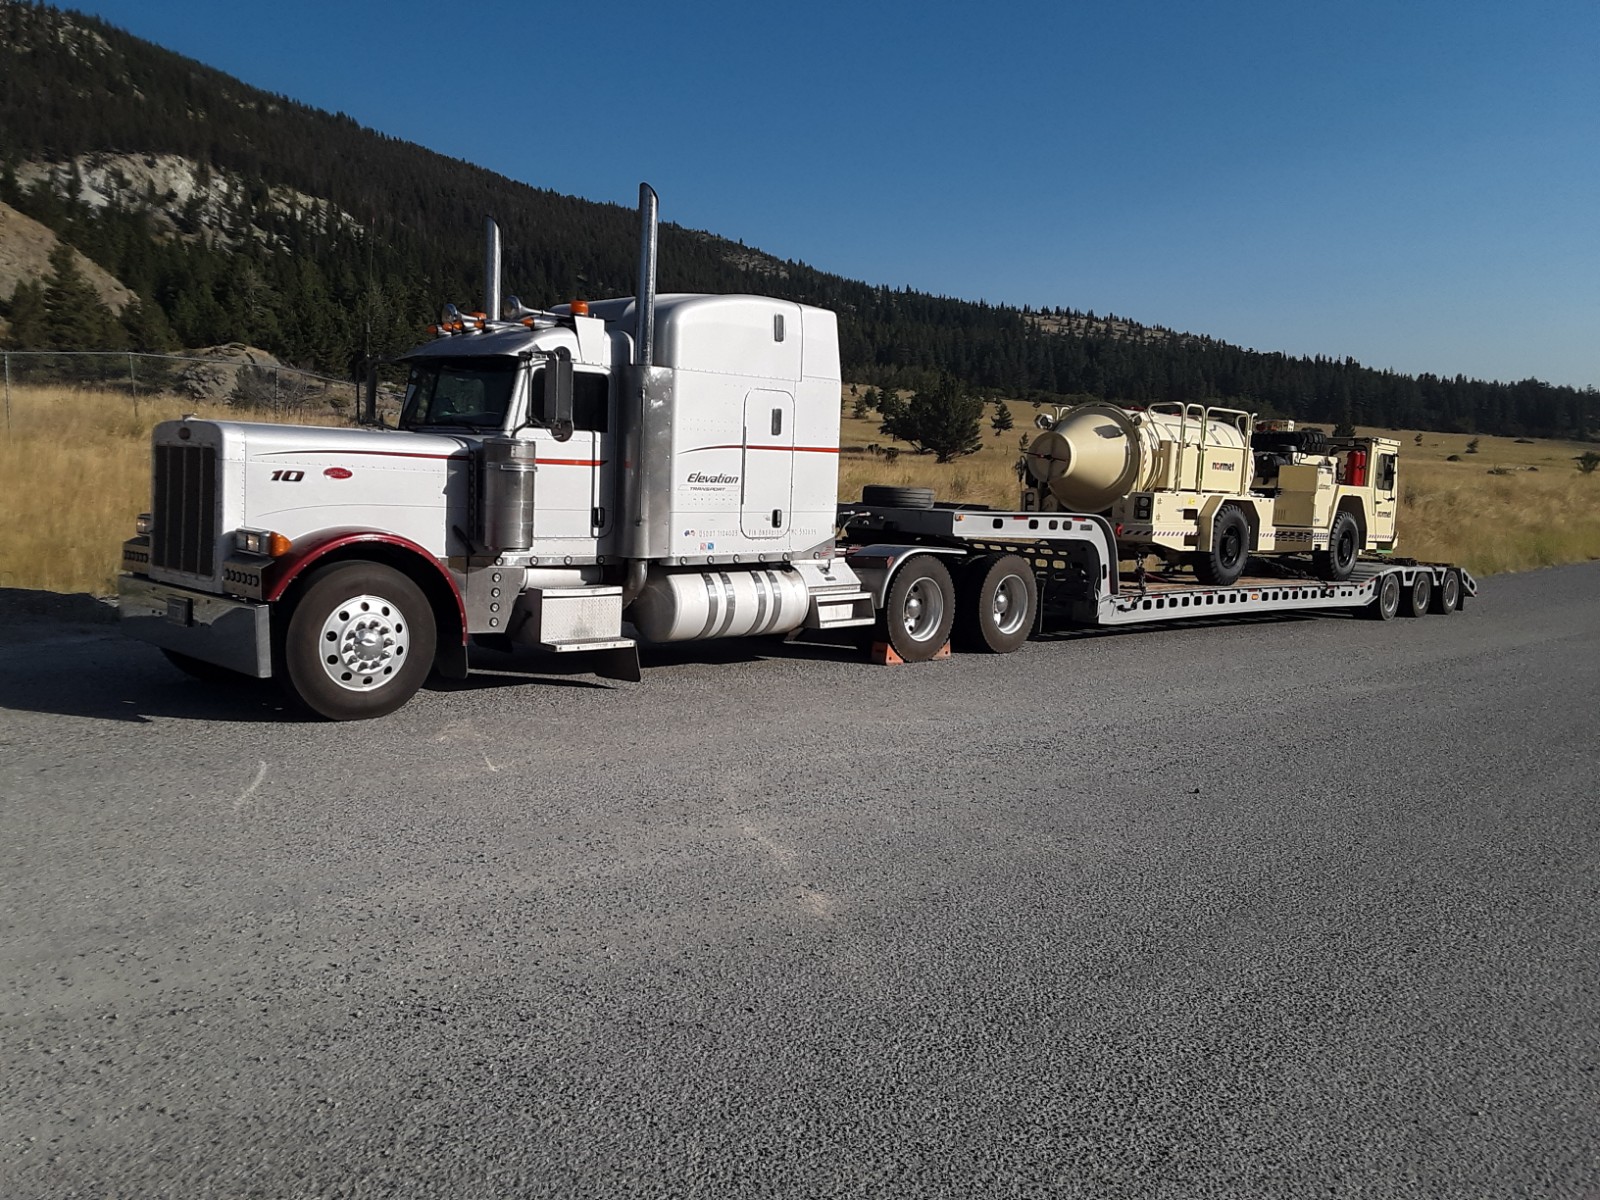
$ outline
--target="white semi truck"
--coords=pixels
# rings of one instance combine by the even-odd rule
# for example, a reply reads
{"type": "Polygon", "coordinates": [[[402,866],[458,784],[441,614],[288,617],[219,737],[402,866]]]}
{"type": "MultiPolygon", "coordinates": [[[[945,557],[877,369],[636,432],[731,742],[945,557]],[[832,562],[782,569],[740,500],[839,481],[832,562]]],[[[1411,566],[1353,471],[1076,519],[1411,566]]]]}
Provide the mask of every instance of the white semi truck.
{"type": "Polygon", "coordinates": [[[397,429],[304,427],[190,419],[160,424],[153,434],[152,508],[122,552],[121,626],[198,677],[278,677],[305,707],[332,720],[381,716],[407,702],[431,671],[463,678],[473,641],[587,655],[599,675],[639,679],[638,643],[845,630],[909,662],[935,658],[950,641],[991,653],[1017,650],[1046,619],[1112,624],[1269,611],[1367,607],[1374,615],[1451,611],[1476,588],[1468,573],[1449,566],[1363,560],[1342,580],[1242,578],[1225,587],[1122,570],[1115,528],[1105,515],[939,505],[922,489],[866,488],[861,504],[837,504],[841,374],[834,314],[814,307],[758,296],[656,295],[656,193],[643,184],[637,296],[534,310],[501,295],[498,235],[491,229],[483,312],[447,311],[434,339],[403,356],[410,373],[397,429]]]}

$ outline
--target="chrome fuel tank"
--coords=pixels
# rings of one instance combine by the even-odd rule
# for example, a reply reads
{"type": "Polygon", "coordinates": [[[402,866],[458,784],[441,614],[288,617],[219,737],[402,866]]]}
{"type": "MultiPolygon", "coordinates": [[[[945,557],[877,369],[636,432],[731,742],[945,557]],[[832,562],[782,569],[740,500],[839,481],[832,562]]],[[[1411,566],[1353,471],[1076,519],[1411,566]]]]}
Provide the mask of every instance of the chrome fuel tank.
{"type": "Polygon", "coordinates": [[[665,642],[784,633],[801,627],[809,607],[809,591],[799,575],[791,570],[734,568],[724,571],[686,572],[653,575],[628,612],[628,618],[649,641],[665,642]]]}

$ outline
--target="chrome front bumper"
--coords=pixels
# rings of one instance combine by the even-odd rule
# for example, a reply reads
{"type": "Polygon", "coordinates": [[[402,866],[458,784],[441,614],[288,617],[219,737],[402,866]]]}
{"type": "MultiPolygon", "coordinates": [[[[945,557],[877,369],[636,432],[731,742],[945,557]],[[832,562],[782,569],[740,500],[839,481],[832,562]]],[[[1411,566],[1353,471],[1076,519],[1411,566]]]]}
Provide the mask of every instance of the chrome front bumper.
{"type": "Polygon", "coordinates": [[[256,678],[268,678],[272,675],[269,606],[199,592],[124,573],[119,576],[119,609],[121,629],[130,637],[256,678]]]}

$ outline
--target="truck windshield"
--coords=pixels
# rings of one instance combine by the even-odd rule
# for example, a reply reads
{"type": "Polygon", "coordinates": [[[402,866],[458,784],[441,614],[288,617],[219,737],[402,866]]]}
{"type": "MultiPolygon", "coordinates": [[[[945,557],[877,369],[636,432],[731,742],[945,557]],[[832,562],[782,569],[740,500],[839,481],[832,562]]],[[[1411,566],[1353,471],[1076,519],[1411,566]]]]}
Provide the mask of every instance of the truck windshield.
{"type": "Polygon", "coordinates": [[[511,400],[517,375],[517,360],[491,359],[426,361],[412,365],[400,422],[402,428],[449,426],[476,429],[497,429],[502,426],[511,400]]]}

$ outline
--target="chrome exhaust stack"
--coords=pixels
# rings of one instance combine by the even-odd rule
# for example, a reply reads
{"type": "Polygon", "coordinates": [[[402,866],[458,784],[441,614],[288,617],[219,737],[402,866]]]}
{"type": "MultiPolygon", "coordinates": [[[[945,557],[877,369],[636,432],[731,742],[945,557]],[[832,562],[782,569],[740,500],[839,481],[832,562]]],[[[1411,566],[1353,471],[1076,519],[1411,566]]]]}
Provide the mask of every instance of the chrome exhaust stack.
{"type": "Polygon", "coordinates": [[[486,238],[484,312],[487,321],[497,321],[501,319],[502,265],[501,236],[497,223],[490,217],[487,221],[486,238]]]}
{"type": "Polygon", "coordinates": [[[658,241],[658,196],[648,183],[641,183],[639,207],[641,221],[637,302],[636,306],[637,328],[635,343],[635,365],[645,367],[653,366],[653,343],[658,241]]]}
{"type": "Polygon", "coordinates": [[[623,603],[631,603],[643,587],[646,561],[652,556],[648,521],[649,465],[652,453],[662,448],[647,446],[647,426],[660,423],[649,421],[652,385],[658,239],[658,194],[646,183],[641,183],[639,196],[640,238],[631,395],[622,407],[620,436],[622,468],[618,473],[620,489],[618,511],[622,518],[619,534],[621,556],[630,562],[623,603]]]}

